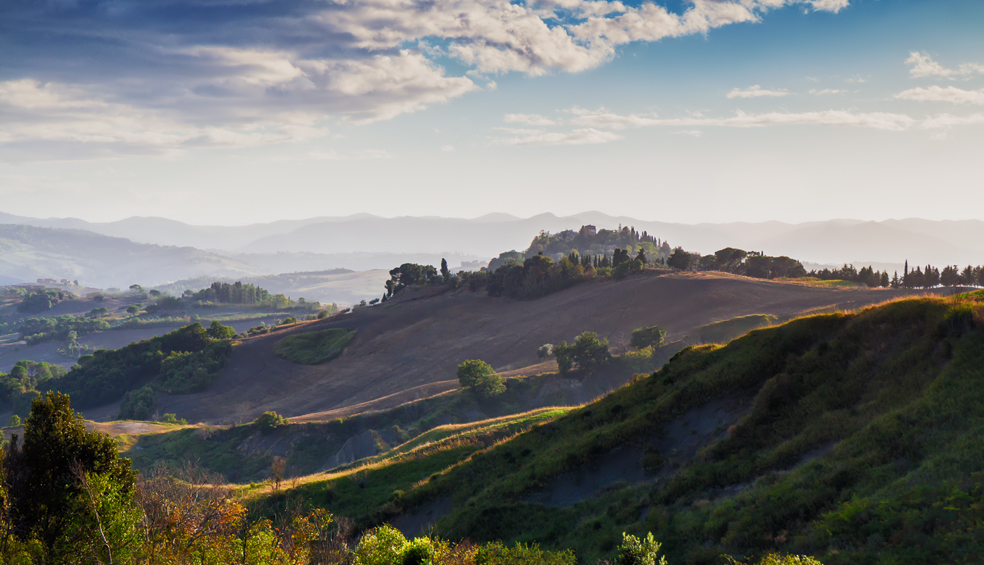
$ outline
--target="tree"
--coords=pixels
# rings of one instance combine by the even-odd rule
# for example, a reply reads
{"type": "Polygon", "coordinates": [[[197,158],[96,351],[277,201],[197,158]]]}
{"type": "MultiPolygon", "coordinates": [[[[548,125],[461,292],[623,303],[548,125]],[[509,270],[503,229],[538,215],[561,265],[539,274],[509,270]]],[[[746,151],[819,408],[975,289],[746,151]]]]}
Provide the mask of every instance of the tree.
{"type": "Polygon", "coordinates": [[[14,415],[11,415],[8,422],[8,426],[11,427],[19,427],[21,424],[21,417],[16,414],[12,414],[14,415]]]}
{"type": "Polygon", "coordinates": [[[638,252],[635,258],[635,260],[640,261],[644,264],[643,265],[647,264],[647,257],[644,249],[640,244],[638,252]]]}
{"type": "Polygon", "coordinates": [[[214,339],[230,339],[235,337],[236,333],[235,329],[229,326],[222,325],[218,320],[213,320],[210,326],[206,331],[209,338],[214,339]]]}
{"type": "Polygon", "coordinates": [[[558,367],[561,374],[567,374],[575,368],[582,370],[589,371],[606,363],[612,358],[608,348],[610,342],[606,339],[600,340],[595,332],[586,331],[579,335],[572,344],[568,345],[565,341],[555,346],[553,351],[558,363],[558,367]]]}
{"type": "Polygon", "coordinates": [[[691,254],[683,250],[683,247],[677,247],[673,252],[671,256],[667,259],[666,263],[669,267],[681,270],[686,270],[690,268],[692,260],[691,254]]]}
{"type": "Polygon", "coordinates": [[[274,411],[266,411],[259,416],[254,422],[257,428],[264,432],[272,431],[281,426],[289,424],[288,420],[274,411]]]}
{"type": "Polygon", "coordinates": [[[616,565],[666,565],[667,562],[664,556],[658,556],[661,544],[655,541],[653,534],[650,531],[647,536],[641,540],[635,536],[623,532],[623,541],[619,549],[619,555],[616,561],[616,565]]]}
{"type": "Polygon", "coordinates": [[[947,287],[952,287],[961,284],[961,276],[958,267],[954,266],[946,266],[940,274],[940,283],[947,287]]]}
{"type": "Polygon", "coordinates": [[[648,347],[659,347],[663,344],[666,333],[666,330],[656,325],[653,326],[643,327],[632,331],[630,343],[631,346],[640,349],[648,347]]]}
{"type": "Polygon", "coordinates": [[[553,345],[548,343],[541,346],[537,349],[537,354],[538,358],[543,359],[547,359],[553,355],[553,345]]]}
{"type": "Polygon", "coordinates": [[[80,415],[71,409],[69,396],[55,392],[50,392],[33,400],[30,414],[24,426],[24,443],[19,447],[14,437],[6,463],[6,479],[11,501],[12,521],[24,539],[33,537],[39,541],[45,563],[65,563],[86,552],[86,547],[93,540],[85,538],[98,529],[95,517],[86,517],[85,510],[92,502],[80,477],[85,476],[90,481],[109,481],[114,496],[124,505],[131,503],[136,474],[129,460],[118,457],[118,448],[114,439],[101,433],[87,430],[80,415]]]}
{"type": "Polygon", "coordinates": [[[443,278],[444,282],[450,282],[451,275],[446,259],[442,257],[441,264],[440,273],[443,278]]]}
{"type": "Polygon", "coordinates": [[[458,365],[456,373],[461,387],[464,388],[473,387],[478,384],[481,378],[495,373],[492,367],[487,363],[481,360],[474,359],[467,360],[458,365]]]}

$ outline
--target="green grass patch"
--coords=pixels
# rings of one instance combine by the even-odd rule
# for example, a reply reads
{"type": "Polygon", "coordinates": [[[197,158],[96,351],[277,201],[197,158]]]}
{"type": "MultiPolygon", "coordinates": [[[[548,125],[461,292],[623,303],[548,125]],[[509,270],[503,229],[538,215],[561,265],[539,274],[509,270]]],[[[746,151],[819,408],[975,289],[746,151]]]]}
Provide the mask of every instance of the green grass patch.
{"type": "Polygon", "coordinates": [[[327,362],[340,356],[347,345],[356,334],[356,330],[337,329],[332,329],[285,337],[276,344],[274,352],[278,357],[297,364],[315,365],[327,362]]]}
{"type": "Polygon", "coordinates": [[[778,318],[772,315],[757,314],[737,317],[717,322],[698,327],[693,334],[695,340],[701,343],[726,343],[753,330],[773,325],[778,322],[778,318]]]}

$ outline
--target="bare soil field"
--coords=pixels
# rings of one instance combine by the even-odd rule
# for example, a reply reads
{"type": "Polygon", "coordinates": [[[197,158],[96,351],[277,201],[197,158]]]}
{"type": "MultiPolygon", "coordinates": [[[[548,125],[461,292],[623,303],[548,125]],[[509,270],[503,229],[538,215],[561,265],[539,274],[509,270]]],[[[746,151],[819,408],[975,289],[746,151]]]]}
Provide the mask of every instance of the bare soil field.
{"type": "MultiPolygon", "coordinates": [[[[643,274],[621,281],[594,281],[533,301],[519,301],[463,291],[437,293],[433,290],[416,299],[393,301],[374,307],[357,309],[345,315],[242,341],[212,387],[198,394],[158,398],[158,409],[195,422],[224,423],[249,420],[268,410],[307,420],[337,417],[364,410],[386,408],[456,387],[455,367],[465,359],[481,358],[500,371],[512,371],[539,364],[535,349],[543,344],[571,340],[582,331],[591,330],[610,340],[615,351],[626,348],[632,329],[657,323],[668,330],[668,340],[684,339],[695,327],[748,314],[771,314],[783,319],[802,313],[838,309],[856,309],[903,295],[905,291],[853,288],[843,289],[787,284],[714,274],[654,275],[643,274]],[[331,328],[358,329],[358,333],[340,357],[324,365],[310,366],[292,364],[273,355],[274,346],[283,336],[331,328]]],[[[85,416],[98,419],[97,409],[85,416]]]]}

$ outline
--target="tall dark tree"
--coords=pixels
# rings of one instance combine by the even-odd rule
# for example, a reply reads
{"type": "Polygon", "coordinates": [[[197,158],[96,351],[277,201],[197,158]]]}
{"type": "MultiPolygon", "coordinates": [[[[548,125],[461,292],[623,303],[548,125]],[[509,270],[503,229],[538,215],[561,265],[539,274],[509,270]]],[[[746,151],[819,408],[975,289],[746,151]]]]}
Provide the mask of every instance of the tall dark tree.
{"type": "Polygon", "coordinates": [[[637,254],[635,258],[635,260],[641,261],[644,265],[648,263],[647,258],[645,251],[641,245],[637,254]]]}
{"type": "Polygon", "coordinates": [[[444,280],[444,282],[450,282],[451,275],[446,259],[442,258],[441,263],[440,273],[444,280]]]}
{"type": "Polygon", "coordinates": [[[42,563],[59,563],[74,562],[79,557],[78,536],[78,520],[86,505],[80,480],[86,474],[96,474],[104,477],[118,488],[121,497],[132,498],[136,474],[129,459],[119,458],[117,442],[107,435],[87,430],[80,415],[71,409],[69,396],[55,392],[50,392],[33,400],[30,415],[25,424],[23,446],[18,446],[14,437],[6,459],[6,479],[11,505],[11,518],[15,531],[22,539],[37,538],[45,555],[42,563]]]}

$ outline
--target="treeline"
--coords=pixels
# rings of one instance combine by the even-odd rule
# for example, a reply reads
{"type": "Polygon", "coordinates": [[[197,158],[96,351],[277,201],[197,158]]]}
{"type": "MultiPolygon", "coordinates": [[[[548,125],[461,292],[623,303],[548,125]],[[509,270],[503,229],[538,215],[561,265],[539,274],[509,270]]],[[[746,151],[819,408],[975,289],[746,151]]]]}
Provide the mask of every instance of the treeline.
{"type": "Polygon", "coordinates": [[[860,283],[870,287],[899,288],[933,288],[939,286],[949,287],[962,286],[984,286],[984,266],[967,266],[962,269],[958,265],[946,266],[941,270],[931,265],[910,269],[907,261],[901,276],[896,272],[890,277],[888,273],[874,270],[869,266],[858,270],[851,264],[835,270],[826,269],[811,272],[809,276],[824,280],[844,280],[860,283]]]}
{"type": "MultiPolygon", "coordinates": [[[[24,360],[17,362],[8,374],[0,372],[0,403],[14,405],[16,400],[26,393],[30,393],[28,398],[33,398],[38,387],[50,379],[62,377],[67,374],[68,370],[58,365],[50,364],[46,362],[36,362],[24,360]]],[[[29,400],[18,410],[11,410],[16,414],[26,414],[30,405],[29,400]]]]}
{"type": "Polygon", "coordinates": [[[194,294],[194,299],[200,301],[207,301],[225,304],[235,304],[254,305],[267,303],[271,300],[272,296],[268,291],[249,283],[243,284],[240,280],[232,284],[221,282],[213,282],[209,288],[205,288],[194,294]]]}
{"type": "MultiPolygon", "coordinates": [[[[430,535],[409,539],[388,524],[358,533],[347,522],[323,510],[304,511],[302,504],[289,504],[270,519],[249,510],[221,478],[190,463],[173,470],[161,466],[138,475],[129,459],[120,457],[115,439],[87,429],[66,395],[50,394],[35,400],[24,428],[23,443],[16,434],[0,454],[0,563],[25,565],[72,564],[155,565],[225,565],[230,564],[299,565],[575,565],[579,562],[571,550],[550,551],[522,544],[451,542],[430,535]]],[[[639,537],[623,533],[620,544],[612,543],[615,565],[668,565],[652,533],[639,537]]],[[[758,565],[820,565],[814,559],[768,555],[758,565]]]]}
{"type": "Polygon", "coordinates": [[[22,321],[18,330],[22,339],[26,341],[29,346],[49,341],[71,341],[80,336],[103,331],[109,329],[110,325],[106,320],[85,316],[62,315],[57,317],[43,318],[32,318],[22,321]]]}
{"type": "Polygon", "coordinates": [[[668,257],[672,250],[668,243],[645,232],[640,232],[629,226],[621,226],[616,230],[597,230],[592,226],[583,226],[578,230],[567,230],[556,233],[542,232],[533,239],[530,245],[524,252],[512,251],[506,252],[491,261],[485,270],[492,271],[509,262],[521,262],[542,253],[555,261],[559,261],[562,257],[574,254],[580,257],[588,256],[599,259],[606,257],[611,261],[616,248],[625,251],[634,256],[641,250],[655,263],[660,263],[668,257]]]}
{"type": "MultiPolygon", "coordinates": [[[[230,339],[236,335],[232,328],[214,322],[207,330],[199,322],[160,336],[129,345],[117,350],[99,350],[80,358],[78,364],[66,373],[32,381],[17,380],[26,385],[11,391],[0,400],[9,404],[15,413],[24,414],[31,400],[40,393],[56,391],[72,395],[80,406],[90,407],[118,400],[129,391],[146,384],[154,390],[174,394],[181,394],[199,391],[208,385],[231,353],[230,339]]],[[[137,410],[126,408],[124,417],[147,417],[150,412],[137,410]]]]}

